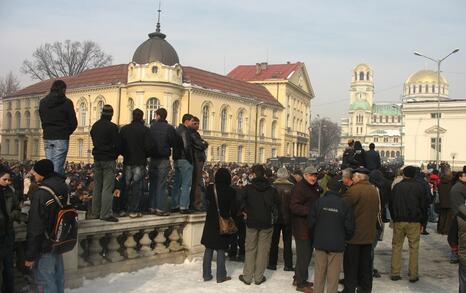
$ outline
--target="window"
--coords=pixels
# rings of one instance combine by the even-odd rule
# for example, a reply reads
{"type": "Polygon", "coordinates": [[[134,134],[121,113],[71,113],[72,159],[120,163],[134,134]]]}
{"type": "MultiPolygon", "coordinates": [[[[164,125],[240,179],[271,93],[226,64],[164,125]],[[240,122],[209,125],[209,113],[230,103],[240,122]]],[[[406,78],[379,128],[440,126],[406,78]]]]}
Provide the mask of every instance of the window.
{"type": "Polygon", "coordinates": [[[21,102],[18,98],[18,100],[16,100],[16,109],[19,109],[21,106],[21,102]]]}
{"type": "Polygon", "coordinates": [[[432,119],[436,119],[438,116],[438,118],[442,118],[442,114],[440,113],[432,113],[430,114],[432,119]]]}
{"type": "Polygon", "coordinates": [[[84,155],[84,143],[83,139],[78,139],[78,155],[81,159],[84,155]]]}
{"type": "Polygon", "coordinates": [[[399,116],[397,116],[397,123],[400,123],[401,119],[401,117],[399,116]]]}
{"type": "Polygon", "coordinates": [[[134,100],[132,98],[128,98],[127,109],[128,107],[128,118],[130,122],[132,119],[132,113],[134,109],[134,100]]]}
{"type": "Polygon", "coordinates": [[[25,117],[26,127],[27,129],[31,128],[31,121],[30,112],[28,111],[25,112],[25,117]]]}
{"type": "Polygon", "coordinates": [[[95,119],[93,120],[95,121],[99,119],[100,119],[104,104],[104,101],[100,100],[99,100],[96,107],[95,119]]]}
{"type": "Polygon", "coordinates": [[[374,142],[378,142],[378,137],[374,137],[374,142]]]}
{"type": "Polygon", "coordinates": [[[6,127],[7,129],[11,129],[12,127],[12,115],[9,111],[6,115],[6,127]]]}
{"type": "Polygon", "coordinates": [[[209,106],[207,105],[205,105],[202,110],[202,129],[205,130],[209,130],[209,106]]]}
{"type": "Polygon", "coordinates": [[[39,111],[37,109],[34,113],[34,128],[41,128],[40,119],[39,111]]]}
{"type": "Polygon", "coordinates": [[[391,122],[394,123],[395,121],[395,117],[393,116],[391,116],[391,122]]]}
{"type": "Polygon", "coordinates": [[[435,93],[435,85],[432,85],[432,93],[435,93]]]}
{"type": "Polygon", "coordinates": [[[237,162],[240,163],[243,161],[243,146],[238,146],[237,162]]]}
{"type": "Polygon", "coordinates": [[[34,139],[33,150],[33,155],[35,156],[39,156],[39,141],[38,139],[34,139]]]}
{"type": "Polygon", "coordinates": [[[420,85],[418,86],[419,92],[420,93],[422,93],[422,85],[420,85]]]}
{"type": "Polygon", "coordinates": [[[416,92],[416,87],[417,86],[413,85],[413,94],[417,93],[416,92]]]}
{"type": "Polygon", "coordinates": [[[425,88],[425,93],[428,93],[428,86],[426,83],[425,88]]]}
{"type": "Polygon", "coordinates": [[[237,122],[237,131],[239,134],[243,134],[243,111],[241,111],[238,113],[237,122]]]}
{"type": "Polygon", "coordinates": [[[385,157],[385,151],[382,150],[380,153],[381,157],[385,157]]]}
{"type": "Polygon", "coordinates": [[[8,101],[7,106],[7,110],[11,110],[12,108],[12,102],[10,101],[8,101]]]}
{"type": "Polygon", "coordinates": [[[221,131],[222,133],[226,132],[227,128],[227,110],[225,107],[221,112],[221,131]]]}
{"type": "Polygon", "coordinates": [[[259,148],[258,158],[258,162],[261,163],[264,161],[264,148],[260,147],[262,148],[259,148]]]}
{"type": "Polygon", "coordinates": [[[390,157],[391,156],[393,159],[395,156],[395,151],[391,151],[390,157]]]}
{"type": "Polygon", "coordinates": [[[364,80],[364,72],[359,72],[359,80],[364,80]]]}
{"type": "Polygon", "coordinates": [[[14,154],[19,154],[19,141],[17,138],[14,142],[14,154]]]}
{"type": "Polygon", "coordinates": [[[259,137],[264,137],[265,135],[265,119],[261,119],[259,123],[259,131],[258,133],[259,137]]]}
{"type": "MultiPolygon", "coordinates": [[[[431,149],[436,150],[437,141],[436,138],[431,138],[431,149]]],[[[441,143],[442,145],[442,140],[443,139],[439,138],[439,152],[441,152],[442,147],[441,143]]]]}
{"type": "Polygon", "coordinates": [[[385,123],[388,123],[388,116],[385,116],[385,123]]]}
{"type": "Polygon", "coordinates": [[[399,138],[397,137],[394,138],[394,143],[398,143],[399,142],[399,138]]]}
{"type": "Polygon", "coordinates": [[[172,108],[172,125],[176,126],[178,121],[180,104],[179,100],[178,100],[174,102],[172,108]]]}
{"type": "Polygon", "coordinates": [[[273,139],[277,138],[277,121],[273,121],[272,123],[271,134],[272,138],[275,138],[273,139]]]}
{"type": "Polygon", "coordinates": [[[223,144],[220,149],[220,161],[225,162],[226,160],[226,154],[227,148],[225,144],[223,144]]]}
{"type": "Polygon", "coordinates": [[[21,128],[21,116],[20,112],[16,112],[15,115],[15,127],[17,128],[21,128]]]}
{"type": "Polygon", "coordinates": [[[386,144],[389,140],[389,138],[388,137],[384,137],[384,141],[386,144]]]}
{"type": "Polygon", "coordinates": [[[10,153],[10,141],[11,140],[7,139],[5,141],[5,149],[4,154],[5,154],[9,155],[10,153]]]}
{"type": "Polygon", "coordinates": [[[370,72],[367,72],[366,75],[366,80],[368,80],[369,82],[370,78],[370,72]]]}
{"type": "Polygon", "coordinates": [[[272,148],[271,155],[272,159],[273,158],[277,157],[277,152],[275,148],[272,148]]]}
{"type": "Polygon", "coordinates": [[[158,70],[158,67],[157,66],[153,66],[152,68],[152,72],[153,74],[157,74],[158,70]]]}
{"type": "Polygon", "coordinates": [[[87,122],[87,106],[85,102],[83,100],[80,104],[79,109],[79,115],[80,119],[79,120],[79,125],[81,126],[85,126],[87,122]]]}
{"type": "Polygon", "coordinates": [[[399,158],[400,156],[400,151],[396,151],[396,157],[399,158]]]}
{"type": "Polygon", "coordinates": [[[156,110],[160,108],[160,104],[159,99],[151,97],[147,102],[146,109],[147,107],[147,123],[150,123],[154,118],[155,120],[155,114],[156,110]]]}

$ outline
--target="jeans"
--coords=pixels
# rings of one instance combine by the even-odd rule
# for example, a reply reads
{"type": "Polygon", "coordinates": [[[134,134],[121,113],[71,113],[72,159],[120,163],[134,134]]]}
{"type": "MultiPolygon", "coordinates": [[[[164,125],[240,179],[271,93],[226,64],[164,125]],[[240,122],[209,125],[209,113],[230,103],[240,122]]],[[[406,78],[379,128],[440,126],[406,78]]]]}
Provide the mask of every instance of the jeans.
{"type": "Polygon", "coordinates": [[[34,272],[36,283],[38,288],[38,292],[45,293],[64,293],[64,267],[62,255],[53,253],[42,254],[37,263],[34,272]]]}
{"type": "MultiPolygon", "coordinates": [[[[203,262],[203,279],[206,280],[210,280],[212,277],[211,265],[213,256],[214,249],[208,248],[206,248],[204,253],[203,262]]],[[[222,281],[226,278],[227,274],[225,264],[225,251],[223,250],[216,250],[217,254],[217,263],[216,280],[218,281],[222,281]]]]}
{"type": "Polygon", "coordinates": [[[54,166],[54,171],[59,174],[64,175],[64,167],[69,146],[69,140],[44,140],[44,144],[45,154],[46,158],[52,161],[54,166]]]}
{"type": "Polygon", "coordinates": [[[116,165],[115,161],[95,161],[93,169],[94,169],[94,188],[92,204],[92,214],[95,216],[100,217],[100,219],[104,219],[108,218],[112,216],[112,208],[113,194],[115,182],[115,177],[116,165]]]}
{"type": "Polygon", "coordinates": [[[180,159],[175,161],[175,175],[173,188],[172,195],[172,208],[189,209],[190,199],[190,192],[192,184],[193,165],[188,161],[184,159],[180,159]]]}
{"type": "Polygon", "coordinates": [[[166,211],[166,203],[168,194],[167,185],[168,175],[170,167],[169,160],[167,159],[151,159],[150,166],[149,177],[150,175],[150,208],[153,209],[164,212],[166,211]]]}
{"type": "Polygon", "coordinates": [[[125,178],[125,189],[128,201],[128,212],[132,213],[141,211],[141,201],[143,196],[144,182],[144,176],[145,166],[124,166],[125,178]]]}
{"type": "Polygon", "coordinates": [[[461,263],[459,263],[459,292],[461,293],[466,292],[466,265],[461,263]]]}

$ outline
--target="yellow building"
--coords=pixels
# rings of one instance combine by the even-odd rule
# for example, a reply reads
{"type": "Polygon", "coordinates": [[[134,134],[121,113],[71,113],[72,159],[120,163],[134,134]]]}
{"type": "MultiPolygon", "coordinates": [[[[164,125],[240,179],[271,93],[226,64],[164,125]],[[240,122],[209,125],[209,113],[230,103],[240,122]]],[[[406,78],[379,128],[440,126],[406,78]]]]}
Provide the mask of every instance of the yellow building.
{"type": "MultiPolygon", "coordinates": [[[[149,38],[137,48],[130,63],[87,70],[76,76],[61,78],[68,84],[67,95],[73,102],[78,120],[78,128],[71,137],[67,160],[77,162],[92,162],[92,143],[89,134],[92,124],[99,118],[103,104],[111,104],[114,109],[113,121],[121,126],[130,122],[132,109],[139,108],[144,111],[146,121],[152,120],[158,107],[167,108],[169,122],[176,126],[184,113],[191,113],[201,120],[201,134],[209,143],[207,161],[239,162],[243,163],[264,162],[267,158],[286,155],[307,156],[309,147],[310,102],[314,95],[304,64],[299,62],[275,65],[263,63],[250,66],[239,66],[225,76],[199,69],[180,65],[176,51],[165,39],[158,26],[156,32],[149,34],[149,38]]],[[[27,87],[10,96],[4,97],[3,102],[2,158],[13,160],[36,159],[44,157],[40,119],[38,113],[39,100],[47,94],[53,80],[45,80],[27,87]]]]}

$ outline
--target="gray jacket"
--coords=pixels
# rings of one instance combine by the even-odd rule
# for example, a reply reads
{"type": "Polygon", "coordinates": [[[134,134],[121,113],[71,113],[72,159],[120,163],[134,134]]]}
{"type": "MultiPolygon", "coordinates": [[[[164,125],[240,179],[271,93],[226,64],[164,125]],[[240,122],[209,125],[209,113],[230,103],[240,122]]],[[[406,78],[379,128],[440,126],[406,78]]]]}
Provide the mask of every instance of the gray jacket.
{"type": "Polygon", "coordinates": [[[458,213],[458,209],[460,206],[465,205],[466,199],[466,183],[463,182],[459,180],[458,182],[454,184],[450,191],[450,200],[451,208],[453,212],[453,214],[457,214],[458,213]]]}

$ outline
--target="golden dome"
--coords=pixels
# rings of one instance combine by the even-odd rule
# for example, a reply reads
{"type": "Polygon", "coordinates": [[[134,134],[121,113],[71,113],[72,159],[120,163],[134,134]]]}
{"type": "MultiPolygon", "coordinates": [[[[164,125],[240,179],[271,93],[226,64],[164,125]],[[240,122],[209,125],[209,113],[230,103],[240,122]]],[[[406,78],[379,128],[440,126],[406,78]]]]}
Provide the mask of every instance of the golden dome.
{"type": "MultiPolygon", "coordinates": [[[[411,75],[410,75],[406,81],[406,84],[411,84],[416,83],[414,84],[423,83],[432,83],[436,84],[437,82],[437,72],[432,70],[421,70],[411,75]]],[[[440,76],[441,84],[445,84],[448,85],[448,83],[445,78],[442,75],[440,76]]]]}

